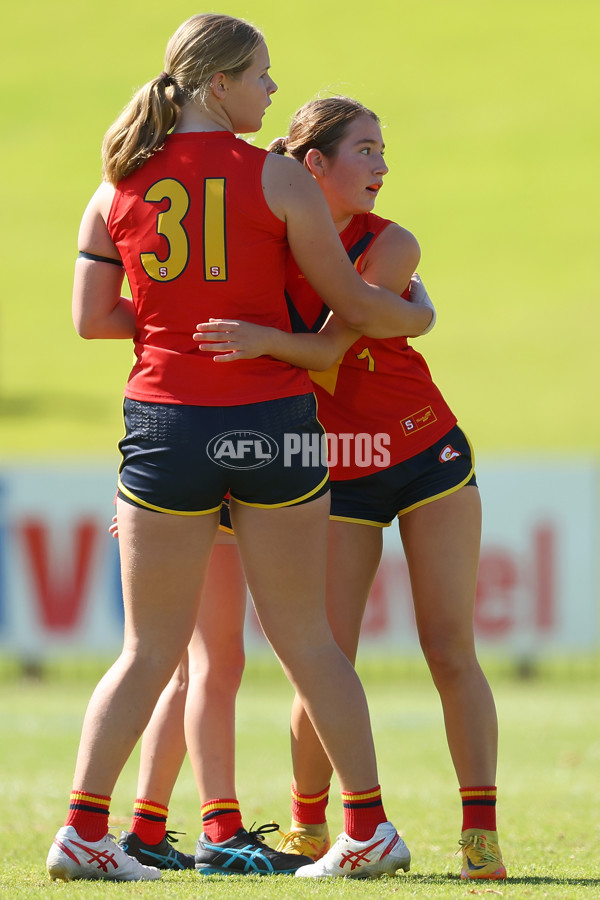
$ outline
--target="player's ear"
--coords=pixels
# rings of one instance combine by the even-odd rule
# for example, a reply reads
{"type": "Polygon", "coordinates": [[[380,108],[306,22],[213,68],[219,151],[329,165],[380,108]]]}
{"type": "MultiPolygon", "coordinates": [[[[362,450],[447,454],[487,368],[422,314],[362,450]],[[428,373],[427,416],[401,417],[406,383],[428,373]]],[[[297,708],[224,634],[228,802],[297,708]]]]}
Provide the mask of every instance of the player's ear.
{"type": "Polygon", "coordinates": [[[325,165],[326,159],[321,152],[316,148],[312,148],[307,153],[304,160],[304,164],[315,178],[322,177],[325,173],[325,165]]]}
{"type": "Polygon", "coordinates": [[[226,73],[218,72],[210,79],[210,88],[213,94],[219,99],[223,99],[228,90],[226,73]]]}

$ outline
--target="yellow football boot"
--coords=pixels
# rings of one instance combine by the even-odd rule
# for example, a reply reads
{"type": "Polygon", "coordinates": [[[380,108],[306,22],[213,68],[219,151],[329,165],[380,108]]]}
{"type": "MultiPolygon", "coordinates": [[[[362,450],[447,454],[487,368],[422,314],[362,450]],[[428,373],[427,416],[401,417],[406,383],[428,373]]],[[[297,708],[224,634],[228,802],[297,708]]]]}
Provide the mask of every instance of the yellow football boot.
{"type": "Polygon", "coordinates": [[[328,850],[330,846],[329,832],[327,823],[306,825],[294,822],[291,829],[288,833],[281,832],[282,838],[275,849],[279,852],[302,855],[309,857],[315,861],[319,860],[328,850]]]}
{"type": "Polygon", "coordinates": [[[507,876],[498,842],[497,832],[478,829],[470,829],[463,832],[459,843],[462,849],[462,865],[461,878],[468,880],[480,879],[485,880],[504,880],[507,876]]]}

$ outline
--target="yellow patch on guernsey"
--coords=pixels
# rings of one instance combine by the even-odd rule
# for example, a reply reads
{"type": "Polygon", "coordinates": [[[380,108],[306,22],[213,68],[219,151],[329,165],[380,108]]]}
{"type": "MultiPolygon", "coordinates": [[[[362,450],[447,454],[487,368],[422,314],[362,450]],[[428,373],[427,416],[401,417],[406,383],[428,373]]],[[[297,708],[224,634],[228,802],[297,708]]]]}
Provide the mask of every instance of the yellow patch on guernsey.
{"type": "Polygon", "coordinates": [[[335,392],[341,361],[342,363],[342,357],[336,362],[330,368],[324,371],[317,371],[309,370],[309,376],[314,383],[317,384],[333,396],[335,392]]]}

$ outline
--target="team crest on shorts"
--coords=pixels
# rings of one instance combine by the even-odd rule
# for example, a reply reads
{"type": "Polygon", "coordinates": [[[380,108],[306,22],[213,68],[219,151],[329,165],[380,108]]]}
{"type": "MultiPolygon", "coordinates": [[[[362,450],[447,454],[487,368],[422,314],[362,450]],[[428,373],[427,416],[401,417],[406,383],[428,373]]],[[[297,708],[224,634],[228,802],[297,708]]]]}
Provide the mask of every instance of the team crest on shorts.
{"type": "Polygon", "coordinates": [[[439,455],[439,459],[441,463],[444,463],[450,461],[459,457],[462,455],[460,451],[455,450],[450,444],[447,444],[441,451],[439,455]]]}

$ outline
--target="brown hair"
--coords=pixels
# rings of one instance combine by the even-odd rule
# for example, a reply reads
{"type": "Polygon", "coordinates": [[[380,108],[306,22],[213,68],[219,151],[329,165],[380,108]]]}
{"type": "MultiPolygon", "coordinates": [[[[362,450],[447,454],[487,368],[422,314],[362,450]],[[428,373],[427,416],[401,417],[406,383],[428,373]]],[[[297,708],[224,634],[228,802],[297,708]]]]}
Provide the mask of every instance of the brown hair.
{"type": "Polygon", "coordinates": [[[262,34],[255,26],[245,21],[222,14],[198,14],[185,21],[177,30],[168,42],[165,54],[165,71],[140,88],[105,135],[102,147],[103,179],[115,184],[139,167],[162,146],[167,135],[177,122],[182,106],[198,98],[205,102],[211,78],[220,71],[231,77],[239,77],[251,64],[254,52],[264,39],[262,34]]]}
{"type": "Polygon", "coordinates": [[[290,155],[303,164],[309,150],[317,149],[328,157],[333,157],[351,122],[360,116],[366,114],[379,124],[379,118],[374,112],[355,100],[342,96],[333,96],[308,102],[297,111],[291,122],[288,137],[275,139],[268,148],[271,152],[290,155]]]}

